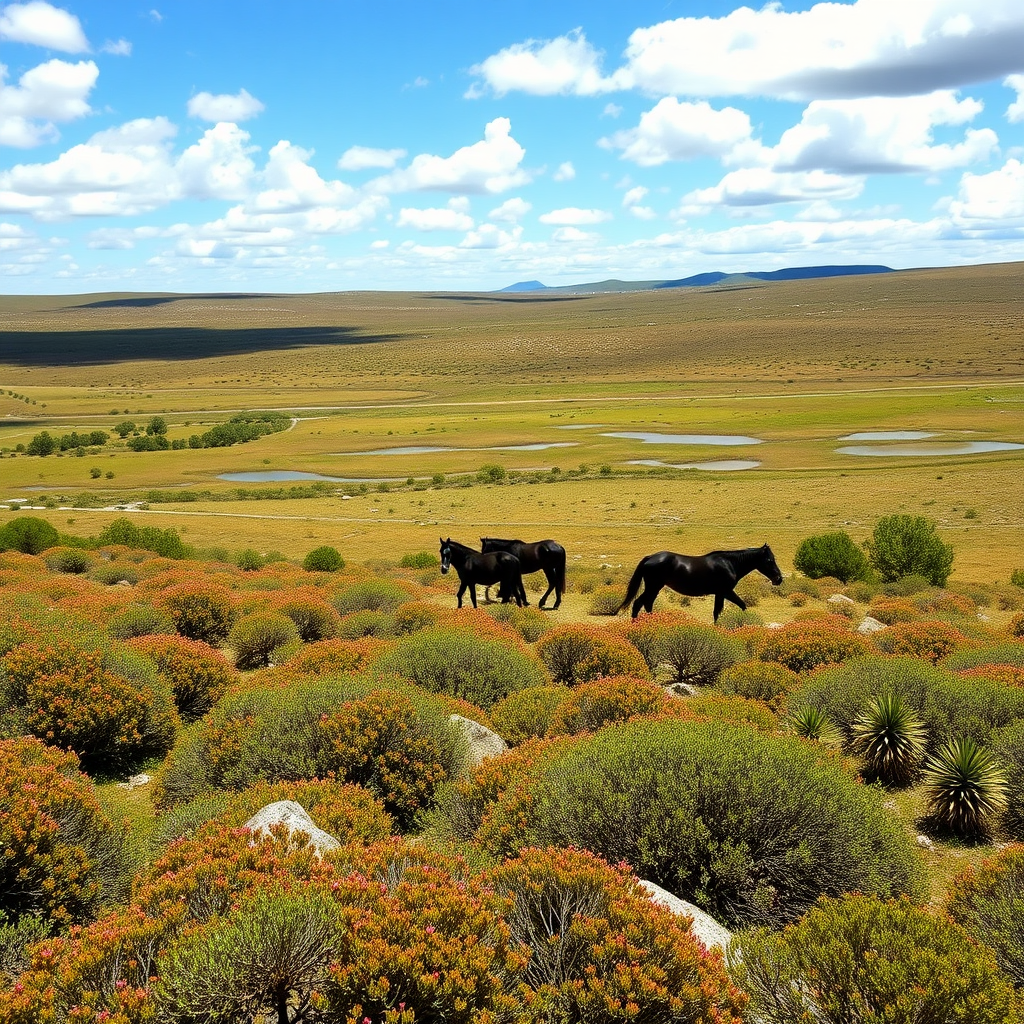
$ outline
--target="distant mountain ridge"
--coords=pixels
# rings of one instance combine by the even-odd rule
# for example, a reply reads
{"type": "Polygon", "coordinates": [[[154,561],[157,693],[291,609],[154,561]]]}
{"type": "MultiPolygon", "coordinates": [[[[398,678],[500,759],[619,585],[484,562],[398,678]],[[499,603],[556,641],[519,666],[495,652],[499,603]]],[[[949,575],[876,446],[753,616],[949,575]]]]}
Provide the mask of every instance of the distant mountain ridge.
{"type": "Polygon", "coordinates": [[[559,293],[592,293],[655,290],[672,288],[703,287],[735,283],[751,280],[764,281],[785,281],[889,273],[895,272],[892,268],[882,265],[825,265],[821,266],[785,268],[773,271],[753,271],[738,273],[706,272],[675,280],[651,281],[628,281],[614,280],[566,286],[549,287],[536,280],[520,282],[498,290],[499,293],[548,292],[559,293]]]}

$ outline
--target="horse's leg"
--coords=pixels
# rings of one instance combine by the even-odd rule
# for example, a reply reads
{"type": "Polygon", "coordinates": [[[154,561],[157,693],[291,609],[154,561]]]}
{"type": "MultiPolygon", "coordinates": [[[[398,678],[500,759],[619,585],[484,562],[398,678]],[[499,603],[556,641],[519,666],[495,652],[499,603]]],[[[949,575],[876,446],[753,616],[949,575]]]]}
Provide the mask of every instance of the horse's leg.
{"type": "Polygon", "coordinates": [[[716,623],[724,607],[725,597],[727,595],[721,594],[715,594],[713,621],[716,623]]]}
{"type": "MultiPolygon", "coordinates": [[[[547,598],[556,588],[556,578],[553,572],[545,568],[544,571],[548,584],[548,588],[539,601],[538,607],[543,609],[547,598]]],[[[556,609],[558,599],[556,594],[556,609]]]]}
{"type": "Polygon", "coordinates": [[[457,607],[461,609],[463,602],[463,596],[467,588],[468,584],[464,582],[462,582],[458,591],[457,596],[457,607]]]}
{"type": "Polygon", "coordinates": [[[744,601],[736,594],[735,589],[724,595],[725,599],[738,606],[741,610],[745,611],[747,607],[744,601]]]}
{"type": "Polygon", "coordinates": [[[521,607],[528,607],[529,603],[522,577],[520,574],[517,583],[517,589],[516,598],[517,604],[521,607]]]}
{"type": "Polygon", "coordinates": [[[476,585],[474,581],[469,584],[469,589],[473,607],[475,610],[478,606],[477,601],[476,585]]]}
{"type": "Polygon", "coordinates": [[[662,584],[652,588],[649,584],[645,589],[644,598],[644,605],[648,614],[653,613],[653,606],[662,588],[662,584]]]}

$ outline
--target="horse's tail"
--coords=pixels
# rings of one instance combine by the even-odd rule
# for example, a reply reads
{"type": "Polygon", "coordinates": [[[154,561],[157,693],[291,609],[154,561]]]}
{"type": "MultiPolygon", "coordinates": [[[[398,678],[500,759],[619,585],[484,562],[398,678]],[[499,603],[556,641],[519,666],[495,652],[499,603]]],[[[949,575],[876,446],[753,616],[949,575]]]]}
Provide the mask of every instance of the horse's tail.
{"type": "Polygon", "coordinates": [[[625,596],[622,602],[615,611],[616,615],[623,611],[637,596],[640,590],[643,579],[643,571],[647,560],[646,557],[640,561],[629,582],[625,596]]]}

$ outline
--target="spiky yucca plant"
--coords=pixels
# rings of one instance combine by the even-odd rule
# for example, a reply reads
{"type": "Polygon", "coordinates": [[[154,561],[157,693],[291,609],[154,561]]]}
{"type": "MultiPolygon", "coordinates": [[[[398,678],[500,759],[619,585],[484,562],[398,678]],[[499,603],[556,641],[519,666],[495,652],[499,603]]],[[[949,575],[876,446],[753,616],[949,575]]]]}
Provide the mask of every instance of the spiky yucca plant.
{"type": "Polygon", "coordinates": [[[834,742],[837,738],[836,730],[830,718],[821,709],[809,704],[798,708],[791,715],[790,720],[791,726],[797,735],[807,739],[816,740],[826,743],[834,742]]]}
{"type": "Polygon", "coordinates": [[[912,781],[924,757],[926,740],[926,731],[910,706],[897,694],[883,693],[872,700],[853,727],[852,748],[864,758],[865,776],[891,785],[904,786],[912,781]]]}
{"type": "Polygon", "coordinates": [[[929,816],[936,825],[966,838],[982,837],[989,832],[996,817],[1007,805],[1006,782],[998,764],[989,752],[969,738],[962,738],[943,745],[927,766],[925,780],[929,816]]]}

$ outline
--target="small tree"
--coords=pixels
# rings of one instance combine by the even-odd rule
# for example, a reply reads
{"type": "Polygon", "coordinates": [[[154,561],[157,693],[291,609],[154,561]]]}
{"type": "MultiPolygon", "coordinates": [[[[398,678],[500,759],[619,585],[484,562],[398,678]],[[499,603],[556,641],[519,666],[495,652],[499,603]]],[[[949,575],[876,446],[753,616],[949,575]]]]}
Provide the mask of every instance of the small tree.
{"type": "Polygon", "coordinates": [[[23,553],[35,555],[59,543],[58,531],[48,522],[37,517],[27,516],[19,516],[9,522],[0,529],[0,550],[16,550],[23,553]]]}
{"type": "Polygon", "coordinates": [[[58,443],[49,432],[43,431],[32,438],[25,450],[28,455],[48,456],[53,453],[58,447],[58,443]]]}
{"type": "Polygon", "coordinates": [[[944,586],[950,574],[954,556],[952,546],[942,542],[936,532],[937,523],[925,517],[897,514],[880,518],[867,545],[871,563],[883,581],[888,582],[914,574],[924,577],[932,586],[944,586]]]}
{"type": "Polygon", "coordinates": [[[870,574],[868,561],[864,553],[844,530],[805,538],[798,547],[794,559],[794,566],[811,579],[833,577],[845,583],[855,580],[866,580],[870,574]]]}
{"type": "Polygon", "coordinates": [[[135,422],[130,420],[124,420],[115,425],[113,429],[121,438],[125,438],[136,430],[137,426],[135,422]]]}
{"type": "Polygon", "coordinates": [[[167,421],[162,416],[154,416],[149,422],[146,427],[146,435],[157,435],[161,436],[166,434],[168,429],[167,421]]]}
{"type": "Polygon", "coordinates": [[[307,553],[303,562],[303,569],[307,571],[334,572],[343,569],[345,565],[344,559],[336,549],[330,546],[321,546],[307,553]]]}

